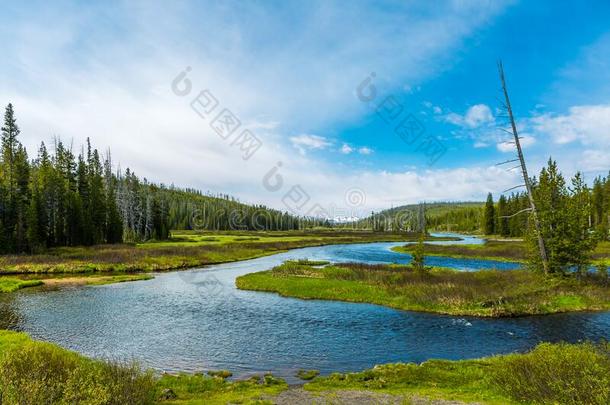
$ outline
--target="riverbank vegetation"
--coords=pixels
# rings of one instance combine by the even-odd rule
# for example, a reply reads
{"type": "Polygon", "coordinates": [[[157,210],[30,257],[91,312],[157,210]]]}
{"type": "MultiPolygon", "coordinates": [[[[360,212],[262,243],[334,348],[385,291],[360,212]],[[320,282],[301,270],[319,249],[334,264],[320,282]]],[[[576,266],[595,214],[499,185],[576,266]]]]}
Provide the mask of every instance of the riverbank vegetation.
{"type": "Polygon", "coordinates": [[[94,360],[90,359],[48,343],[31,340],[26,334],[0,330],[0,399],[3,404],[74,404],[78,403],[119,405],[130,404],[136,405],[162,403],[202,404],[250,403],[265,395],[272,396],[287,388],[286,382],[269,375],[255,376],[243,381],[231,382],[220,376],[209,376],[201,374],[185,375],[155,375],[152,371],[143,369],[136,364],[127,364],[94,360]]]}
{"type": "Polygon", "coordinates": [[[595,274],[584,275],[580,278],[559,275],[552,277],[526,270],[461,272],[448,269],[426,267],[425,271],[418,271],[410,265],[397,265],[350,263],[331,264],[321,268],[302,261],[289,261],[268,271],[248,274],[237,278],[236,283],[238,288],[248,290],[275,292],[285,296],[307,299],[320,299],[379,304],[398,309],[457,315],[467,315],[485,317],[507,317],[591,310],[610,310],[610,286],[607,279],[595,274]]]}
{"type": "MultiPolygon", "coordinates": [[[[368,370],[352,373],[334,373],[328,376],[317,376],[302,387],[320,400],[339,398],[347,391],[360,391],[368,393],[389,393],[407,402],[413,397],[477,402],[484,404],[534,403],[539,404],[607,404],[610,399],[610,347],[607,343],[597,344],[586,343],[573,345],[543,343],[526,354],[512,354],[463,361],[430,360],[420,364],[404,363],[380,365],[368,370]]],[[[134,364],[124,364],[89,359],[51,344],[32,340],[24,333],[0,331],[0,397],[7,405],[31,403],[143,404],[225,404],[229,403],[258,404],[273,403],[278,394],[292,389],[282,380],[271,375],[253,376],[244,380],[231,381],[221,376],[212,376],[203,374],[157,375],[134,364]]]]}
{"type": "MultiPolygon", "coordinates": [[[[524,241],[514,240],[503,240],[488,240],[482,244],[457,244],[451,245],[425,244],[425,255],[430,256],[441,256],[459,258],[463,258],[484,259],[502,261],[525,262],[528,257],[528,249],[527,245],[524,241]]],[[[605,241],[597,244],[590,256],[593,264],[599,264],[604,263],[610,267],[610,242],[605,241]]],[[[391,248],[396,252],[413,254],[416,249],[416,245],[412,244],[391,248]]]]}
{"type": "Polygon", "coordinates": [[[576,345],[543,343],[527,354],[514,354],[462,361],[432,360],[419,364],[407,363],[381,365],[359,373],[336,373],[326,377],[321,377],[304,387],[308,390],[322,392],[332,390],[368,390],[422,396],[437,399],[447,399],[490,404],[504,404],[519,403],[576,405],[581,404],[607,404],[610,400],[610,346],[606,343],[596,345],[588,343],[576,345]]]}
{"type": "MultiPolygon", "coordinates": [[[[417,234],[399,233],[383,233],[367,231],[303,230],[305,231],[235,231],[231,232],[189,231],[176,231],[168,241],[154,241],[138,244],[99,245],[90,247],[62,247],[52,249],[43,254],[0,255],[0,274],[121,272],[164,271],[254,258],[296,248],[329,244],[406,241],[417,240],[417,234]]],[[[427,240],[443,239],[431,237],[427,240]]]]}
{"type": "Polygon", "coordinates": [[[11,277],[0,277],[0,293],[7,293],[16,291],[20,289],[29,287],[38,286],[43,284],[43,282],[39,280],[22,280],[17,278],[11,277]]]}

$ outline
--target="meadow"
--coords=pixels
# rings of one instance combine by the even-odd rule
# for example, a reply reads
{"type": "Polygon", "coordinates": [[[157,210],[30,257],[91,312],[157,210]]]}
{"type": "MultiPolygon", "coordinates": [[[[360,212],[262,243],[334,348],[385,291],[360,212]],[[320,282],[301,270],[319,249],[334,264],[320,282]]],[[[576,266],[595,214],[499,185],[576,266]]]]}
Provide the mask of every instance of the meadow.
{"type": "Polygon", "coordinates": [[[346,263],[320,265],[304,261],[288,261],[268,271],[248,274],[237,278],[236,283],[239,289],[273,292],[285,296],[307,299],[320,299],[379,304],[397,309],[455,315],[466,315],[484,317],[509,317],[579,311],[610,310],[610,286],[607,279],[592,273],[579,279],[567,276],[545,276],[539,273],[525,270],[502,271],[494,270],[485,270],[473,272],[462,272],[444,268],[429,268],[423,272],[416,271],[409,265],[346,263]]]}
{"type": "Polygon", "coordinates": [[[417,238],[415,234],[362,231],[330,230],[313,230],[309,231],[225,231],[221,232],[201,231],[173,231],[171,239],[164,241],[154,241],[138,244],[122,244],[55,248],[39,254],[0,255],[0,274],[92,273],[97,272],[143,272],[172,270],[249,259],[297,248],[329,244],[404,241],[412,241],[417,238]]]}

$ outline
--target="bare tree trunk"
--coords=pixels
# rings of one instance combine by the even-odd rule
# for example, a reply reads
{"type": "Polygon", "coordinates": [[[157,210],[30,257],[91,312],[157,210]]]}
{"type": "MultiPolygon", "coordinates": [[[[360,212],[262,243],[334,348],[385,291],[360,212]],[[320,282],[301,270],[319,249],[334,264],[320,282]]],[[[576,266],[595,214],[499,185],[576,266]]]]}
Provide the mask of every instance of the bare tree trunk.
{"type": "Polygon", "coordinates": [[[506,107],[508,114],[520,163],[525,186],[527,191],[532,215],[537,236],[539,249],[545,275],[549,273],[549,268],[548,257],[544,240],[541,232],[541,228],[532,192],[531,182],[528,174],[524,157],[520,143],[520,139],[518,133],[508,93],[502,64],[499,61],[498,66],[503,92],[505,97],[506,107]]]}

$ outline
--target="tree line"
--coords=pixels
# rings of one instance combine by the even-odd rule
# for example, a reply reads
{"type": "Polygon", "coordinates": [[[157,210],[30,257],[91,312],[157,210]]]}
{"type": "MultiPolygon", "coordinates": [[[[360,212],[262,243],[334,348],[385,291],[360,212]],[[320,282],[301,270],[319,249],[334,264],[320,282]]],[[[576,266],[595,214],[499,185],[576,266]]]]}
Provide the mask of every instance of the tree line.
{"type": "Polygon", "coordinates": [[[152,239],[168,239],[171,229],[194,229],[217,230],[239,229],[250,230],[285,230],[327,225],[324,221],[298,217],[262,206],[252,206],[242,203],[227,195],[205,195],[199,191],[154,184],[138,177],[130,169],[114,171],[109,149],[103,157],[98,150],[92,147],[89,138],[78,155],[57,138],[50,149],[42,142],[34,159],[29,159],[26,149],[19,140],[20,131],[12,104],[5,109],[1,138],[0,165],[0,253],[36,252],[53,247],[144,241],[152,239]]]}
{"type": "MultiPolygon", "coordinates": [[[[540,225],[540,232],[545,243],[551,272],[565,271],[570,268],[583,272],[589,266],[591,253],[599,241],[610,239],[610,174],[606,177],[598,176],[593,183],[593,187],[588,187],[581,172],[576,173],[568,182],[561,173],[555,161],[549,159],[547,166],[542,169],[538,178],[532,178],[532,190],[540,225]]],[[[489,193],[483,212],[483,232],[487,235],[497,234],[501,236],[524,236],[529,243],[531,254],[531,262],[537,267],[541,267],[535,230],[531,218],[530,206],[525,193],[519,193],[508,198],[501,196],[496,205],[489,193]]]]}

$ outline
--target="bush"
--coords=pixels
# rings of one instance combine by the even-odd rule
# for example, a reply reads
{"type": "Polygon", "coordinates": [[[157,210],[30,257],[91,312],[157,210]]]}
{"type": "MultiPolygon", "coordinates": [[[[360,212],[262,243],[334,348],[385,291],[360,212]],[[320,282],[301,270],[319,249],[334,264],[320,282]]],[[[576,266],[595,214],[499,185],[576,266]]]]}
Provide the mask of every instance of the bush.
{"type": "Polygon", "coordinates": [[[577,345],[544,343],[539,345],[532,351],[523,355],[510,355],[502,358],[501,367],[497,367],[492,376],[492,382],[507,395],[518,401],[541,404],[602,404],[607,405],[610,401],[610,345],[606,343],[598,345],[588,343],[577,345]]]}
{"type": "Polygon", "coordinates": [[[0,362],[0,404],[74,404],[85,403],[89,405],[106,404],[152,404],[155,398],[155,383],[152,374],[142,372],[138,366],[103,362],[86,359],[79,355],[45,343],[35,342],[28,342],[15,349],[4,352],[0,362]]]}

